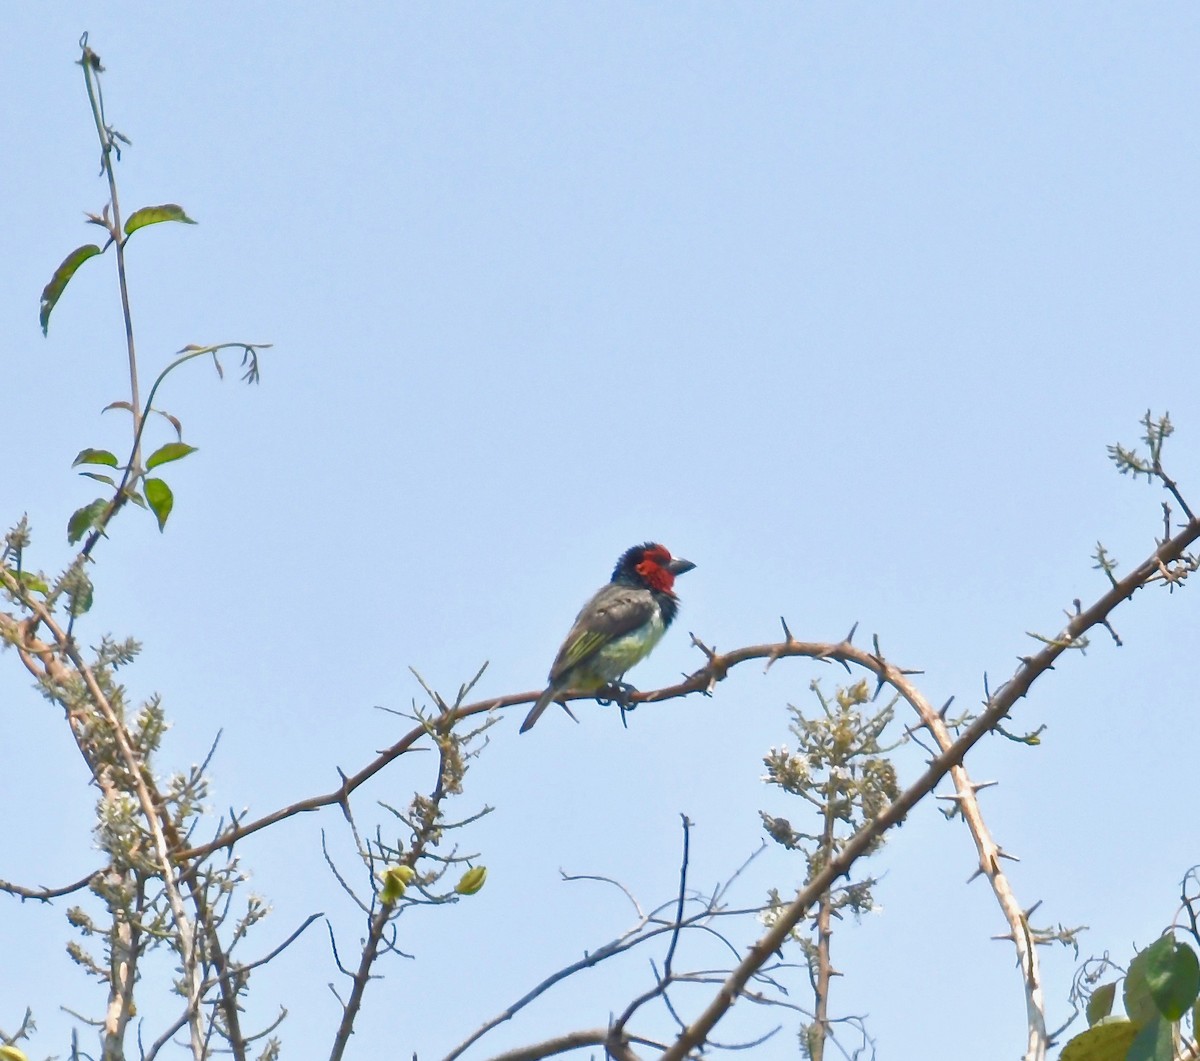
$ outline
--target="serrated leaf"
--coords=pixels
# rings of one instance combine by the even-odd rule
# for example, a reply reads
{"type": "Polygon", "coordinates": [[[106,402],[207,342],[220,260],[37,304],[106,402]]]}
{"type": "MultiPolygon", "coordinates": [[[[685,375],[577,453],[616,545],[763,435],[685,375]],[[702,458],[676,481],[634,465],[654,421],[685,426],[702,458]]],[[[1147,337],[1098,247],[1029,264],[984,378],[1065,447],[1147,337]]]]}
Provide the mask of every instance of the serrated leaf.
{"type": "Polygon", "coordinates": [[[1164,935],[1146,950],[1146,978],[1150,993],[1159,1012],[1169,1021],[1178,1021],[1197,999],[1200,989],[1200,964],[1195,953],[1187,943],[1180,943],[1170,935],[1164,935]]]}
{"type": "Polygon", "coordinates": [[[105,499],[99,498],[80,508],[70,517],[67,530],[69,544],[74,545],[91,529],[107,507],[108,503],[105,499]]]}
{"type": "Polygon", "coordinates": [[[1136,954],[1127,971],[1123,989],[1123,997],[1125,1009],[1131,1021],[1139,1027],[1158,1019],[1159,1015],[1146,979],[1147,951],[1143,950],[1136,954]]]}
{"type": "Polygon", "coordinates": [[[150,470],[160,465],[179,460],[196,451],[196,447],[191,446],[181,442],[172,442],[164,445],[154,452],[146,461],[146,469],[150,470]]]}
{"type": "Polygon", "coordinates": [[[1093,991],[1086,1008],[1086,1018],[1089,1026],[1093,1026],[1100,1020],[1111,1014],[1117,985],[1115,981],[1099,986],[1093,991]]]}
{"type": "Polygon", "coordinates": [[[1123,1018],[1107,1018],[1071,1039],[1064,1048],[1060,1056],[1060,1061],[1125,1061],[1126,1054],[1137,1035],[1137,1027],[1131,1022],[1123,1018]]]}
{"type": "Polygon", "coordinates": [[[155,515],[161,532],[164,528],[173,507],[173,495],[169,487],[163,480],[156,478],[149,478],[144,481],[143,485],[145,500],[155,515]]]}
{"type": "Polygon", "coordinates": [[[56,270],[41,294],[39,319],[43,334],[47,334],[49,318],[53,309],[71,279],[82,263],[92,257],[102,253],[101,248],[94,244],[87,244],[77,248],[68,255],[56,270]]]}
{"type": "Polygon", "coordinates": [[[164,204],[159,206],[144,207],[137,210],[128,217],[124,226],[124,230],[127,237],[138,229],[154,224],[169,221],[174,221],[189,224],[197,224],[194,220],[187,216],[182,207],[176,204],[164,204]]]}
{"type": "Polygon", "coordinates": [[[109,466],[115,468],[119,466],[117,456],[106,450],[86,448],[80,452],[72,463],[72,467],[76,467],[81,464],[89,464],[109,466]]]}
{"type": "Polygon", "coordinates": [[[1125,1061],[1174,1061],[1175,1031],[1174,1025],[1159,1016],[1153,1021],[1149,1022],[1138,1033],[1125,1056],[1125,1061]]]}
{"type": "Polygon", "coordinates": [[[113,487],[117,485],[114,479],[109,476],[102,474],[88,471],[84,471],[79,474],[113,487]]]}

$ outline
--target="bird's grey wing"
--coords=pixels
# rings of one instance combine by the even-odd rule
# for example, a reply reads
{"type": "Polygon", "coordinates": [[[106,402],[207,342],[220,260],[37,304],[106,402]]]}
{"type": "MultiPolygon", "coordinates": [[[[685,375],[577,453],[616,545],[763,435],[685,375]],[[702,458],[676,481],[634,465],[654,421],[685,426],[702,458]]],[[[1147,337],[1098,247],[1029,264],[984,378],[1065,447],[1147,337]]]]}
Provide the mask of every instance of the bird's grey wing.
{"type": "Polygon", "coordinates": [[[597,592],[581,611],[560,650],[550,671],[550,682],[555,683],[571,668],[590,658],[604,646],[641,626],[651,619],[656,604],[649,591],[639,588],[610,584],[597,592]]]}

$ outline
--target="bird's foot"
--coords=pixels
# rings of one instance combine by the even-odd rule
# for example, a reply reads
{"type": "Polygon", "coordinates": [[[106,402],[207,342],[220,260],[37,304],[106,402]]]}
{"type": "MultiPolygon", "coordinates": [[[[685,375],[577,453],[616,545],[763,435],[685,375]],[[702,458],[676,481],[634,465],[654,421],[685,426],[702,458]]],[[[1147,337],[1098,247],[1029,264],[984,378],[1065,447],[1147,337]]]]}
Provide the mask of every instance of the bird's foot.
{"type": "Polygon", "coordinates": [[[630,697],[638,691],[630,684],[618,681],[608,684],[595,699],[603,706],[609,706],[615,704],[620,709],[623,728],[627,728],[626,715],[634,710],[638,704],[631,702],[630,697]]]}
{"type": "Polygon", "coordinates": [[[624,682],[612,682],[602,688],[596,696],[597,701],[603,706],[609,706],[615,704],[628,710],[633,710],[637,705],[630,703],[629,698],[637,692],[636,688],[624,682]]]}

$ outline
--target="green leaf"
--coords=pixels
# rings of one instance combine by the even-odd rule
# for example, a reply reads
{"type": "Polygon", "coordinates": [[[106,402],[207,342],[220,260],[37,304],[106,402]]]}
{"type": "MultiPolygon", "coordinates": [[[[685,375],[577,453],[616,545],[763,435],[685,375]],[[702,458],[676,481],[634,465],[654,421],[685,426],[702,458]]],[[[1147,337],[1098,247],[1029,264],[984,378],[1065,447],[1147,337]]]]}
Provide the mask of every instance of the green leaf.
{"type": "Polygon", "coordinates": [[[1126,1054],[1137,1035],[1137,1027],[1131,1022],[1123,1018],[1116,1017],[1105,1019],[1069,1041],[1060,1055],[1060,1061],[1125,1061],[1126,1054]]]}
{"type": "Polygon", "coordinates": [[[106,484],[113,487],[117,485],[114,479],[109,476],[102,474],[88,471],[80,472],[81,475],[106,484]]]}
{"type": "Polygon", "coordinates": [[[149,478],[144,481],[143,487],[146,501],[155,515],[161,532],[165,528],[165,524],[173,507],[173,495],[169,487],[163,480],[156,478],[149,478]]]}
{"type": "Polygon", "coordinates": [[[1111,1014],[1115,995],[1116,985],[1115,981],[1100,986],[1095,989],[1087,1003],[1086,1014],[1088,1025],[1093,1026],[1101,1019],[1111,1014]]]}
{"type": "Polygon", "coordinates": [[[72,468],[82,464],[104,465],[115,468],[119,466],[117,456],[106,450],[86,448],[80,452],[72,463],[72,468]]]}
{"type": "Polygon", "coordinates": [[[1146,976],[1148,950],[1142,950],[1136,954],[1129,967],[1125,979],[1123,993],[1125,1010],[1132,1022],[1139,1027],[1158,1019],[1159,1013],[1152,997],[1146,976]]]}
{"type": "Polygon", "coordinates": [[[9,568],[8,571],[27,591],[38,592],[44,594],[49,593],[49,587],[45,581],[39,576],[31,572],[23,571],[17,571],[9,568]]]}
{"type": "Polygon", "coordinates": [[[74,545],[91,529],[107,508],[108,502],[103,498],[99,498],[80,508],[70,517],[67,530],[69,544],[74,545]]]}
{"type": "Polygon", "coordinates": [[[1175,1054],[1174,1049],[1175,1029],[1172,1023],[1160,1017],[1148,1023],[1138,1033],[1125,1056],[1126,1061],[1173,1061],[1175,1054]]]}
{"type": "Polygon", "coordinates": [[[187,216],[182,207],[175,204],[165,204],[160,206],[146,207],[137,210],[126,219],[124,230],[127,237],[138,229],[154,224],[169,221],[175,221],[188,224],[197,224],[194,220],[187,216]]]}
{"type": "Polygon", "coordinates": [[[1172,935],[1164,935],[1146,950],[1146,978],[1150,993],[1159,1012],[1169,1021],[1178,1021],[1197,999],[1200,989],[1200,964],[1195,953],[1188,944],[1177,942],[1172,935]]]}
{"type": "Polygon", "coordinates": [[[146,469],[150,470],[160,465],[181,459],[196,451],[196,447],[191,446],[181,442],[172,442],[164,445],[154,452],[146,461],[146,469]]]}
{"type": "Polygon", "coordinates": [[[57,269],[42,292],[39,319],[43,334],[47,334],[49,317],[52,311],[72,277],[85,260],[102,253],[101,248],[94,244],[89,244],[77,248],[68,255],[57,269]]]}
{"type": "Polygon", "coordinates": [[[69,604],[68,608],[69,614],[75,617],[85,614],[92,608],[94,601],[94,587],[89,578],[83,577],[75,585],[67,590],[69,604]]]}

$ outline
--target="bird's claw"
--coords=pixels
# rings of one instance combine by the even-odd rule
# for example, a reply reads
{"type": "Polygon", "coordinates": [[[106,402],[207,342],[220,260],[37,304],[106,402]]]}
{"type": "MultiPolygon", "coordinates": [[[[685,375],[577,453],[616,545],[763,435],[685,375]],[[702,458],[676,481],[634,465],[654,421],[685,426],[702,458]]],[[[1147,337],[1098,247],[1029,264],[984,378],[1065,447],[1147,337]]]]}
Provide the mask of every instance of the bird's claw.
{"type": "Polygon", "coordinates": [[[610,706],[614,704],[620,709],[623,728],[627,728],[626,714],[634,710],[637,705],[630,700],[631,695],[637,692],[636,688],[624,682],[613,682],[604,688],[601,695],[596,697],[598,703],[604,706],[610,706]]]}
{"type": "Polygon", "coordinates": [[[636,688],[624,682],[612,682],[603,688],[596,698],[598,703],[604,706],[610,706],[614,704],[627,710],[632,710],[637,706],[629,702],[631,695],[637,692],[636,688]]]}

